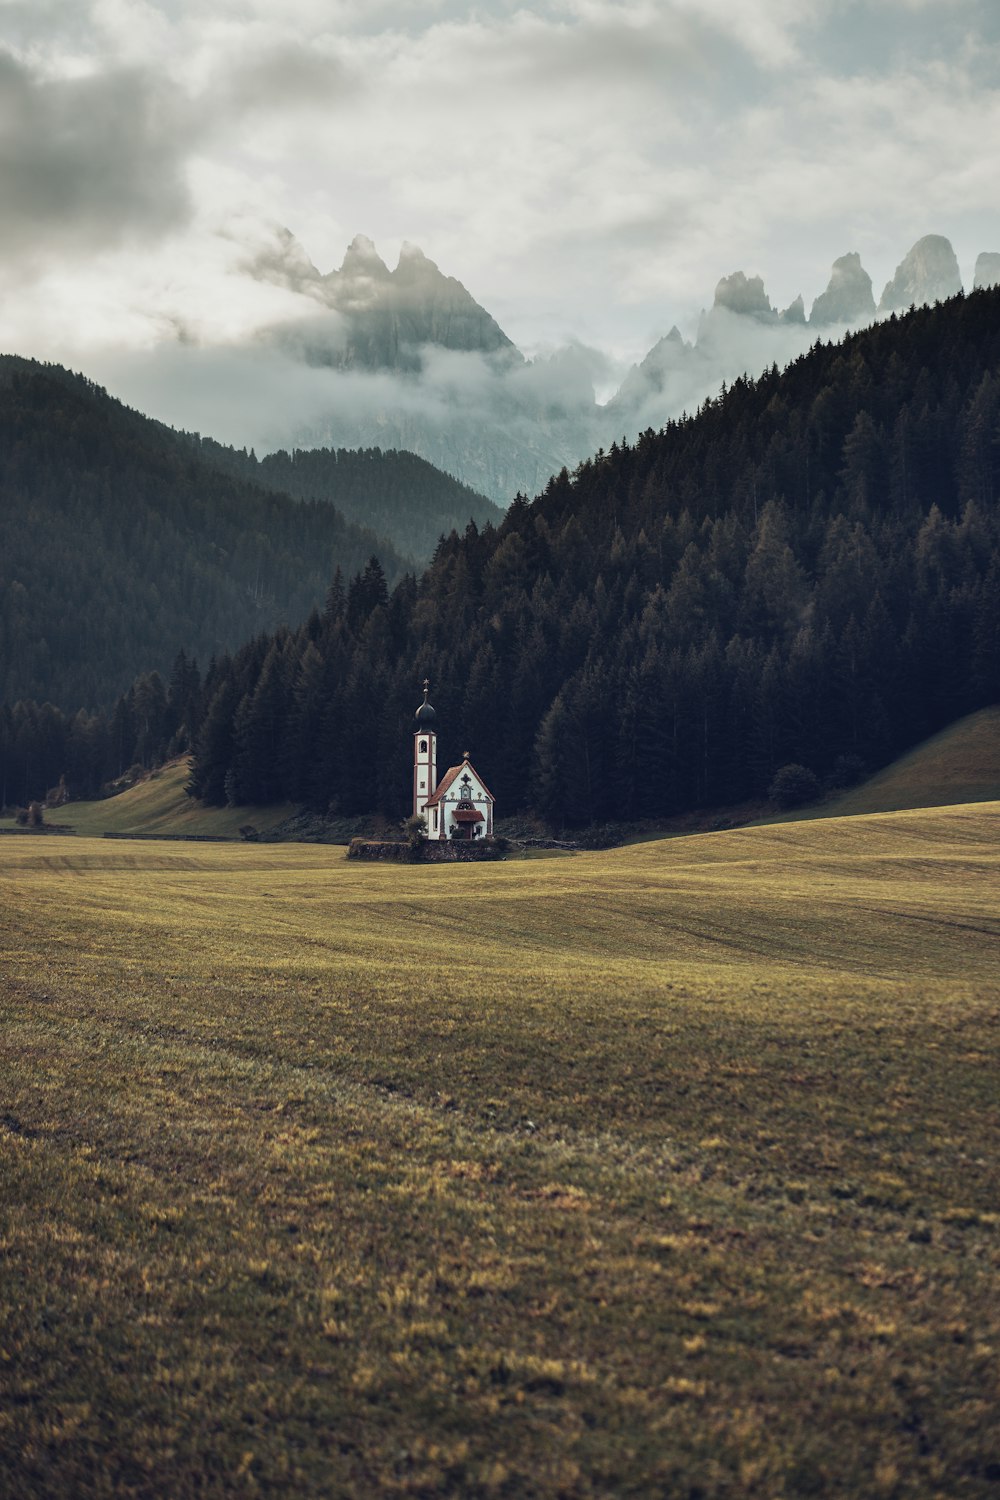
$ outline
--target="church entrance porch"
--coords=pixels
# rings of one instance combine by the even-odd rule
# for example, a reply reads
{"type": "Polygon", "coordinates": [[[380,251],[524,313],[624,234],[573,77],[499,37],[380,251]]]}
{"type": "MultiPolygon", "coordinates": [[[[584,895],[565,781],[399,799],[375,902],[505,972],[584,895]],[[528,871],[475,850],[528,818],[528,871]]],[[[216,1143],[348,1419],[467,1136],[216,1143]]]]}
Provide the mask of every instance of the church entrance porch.
{"type": "Polygon", "coordinates": [[[479,825],[485,822],[482,812],[470,805],[464,805],[460,804],[453,814],[454,825],[451,837],[457,840],[470,840],[479,836],[482,830],[479,825]]]}

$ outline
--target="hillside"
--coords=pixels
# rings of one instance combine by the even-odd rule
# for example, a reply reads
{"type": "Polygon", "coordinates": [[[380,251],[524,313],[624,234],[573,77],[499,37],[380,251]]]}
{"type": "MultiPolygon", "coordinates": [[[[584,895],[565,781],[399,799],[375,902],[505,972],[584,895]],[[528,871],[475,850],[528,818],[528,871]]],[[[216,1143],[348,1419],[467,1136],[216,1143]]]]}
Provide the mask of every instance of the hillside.
{"type": "Polygon", "coordinates": [[[47,812],[46,822],[68,828],[78,835],[100,837],[106,832],[118,835],[151,836],[237,838],[241,827],[249,824],[263,831],[275,826],[295,810],[290,806],[278,804],[265,808],[207,808],[189,798],[184,790],[189,774],[188,760],[184,757],[153,771],[148,778],[112,797],[94,801],[71,802],[47,812]]]}
{"type": "Polygon", "coordinates": [[[405,451],[375,449],[351,450],[327,448],[272,452],[261,458],[201,438],[196,449],[202,459],[242,479],[302,500],[330,501],[349,521],[390,539],[394,548],[424,567],[430,561],[440,538],[456,531],[462,535],[471,521],[478,526],[499,525],[504,515],[499,506],[416,455],[405,451]]]}
{"type": "Polygon", "coordinates": [[[211,444],[212,463],[204,461],[199,442],[129,410],[83,377],[6,355],[0,359],[0,701],[47,700],[68,710],[109,706],[140,672],[167,672],[181,648],[203,662],[282,622],[298,623],[321,603],[338,567],[347,578],[359,573],[376,552],[392,581],[410,565],[404,551],[375,535],[376,522],[389,516],[376,497],[391,494],[398,513],[404,489],[416,508],[425,495],[445,497],[441,525],[458,515],[464,531],[469,491],[416,460],[373,454],[347,461],[354,512],[367,511],[369,525],[353,524],[327,502],[338,486],[313,483],[300,499],[266,488],[267,476],[243,456],[230,455],[230,466],[243,474],[220,473],[224,451],[211,444]]]}
{"type": "Polygon", "coordinates": [[[266,660],[260,648],[233,659],[223,719],[229,733],[200,748],[195,768],[216,801],[227,774],[236,797],[270,794],[350,813],[376,809],[400,817],[410,797],[409,725],[422,677],[429,676],[441,731],[439,765],[451,764],[469,746],[504,815],[530,808],[558,824],[654,819],[760,798],[782,765],[801,763],[830,785],[859,764],[883,765],[964,715],[1000,701],[1000,450],[992,440],[1000,419],[1000,291],[992,289],[896,317],[834,345],[820,343],[786,370],[738,382],[696,413],[557,475],[534,501],[514,503],[498,529],[445,540],[416,589],[408,582],[370,609],[275,643],[266,660]],[[265,702],[274,745],[295,745],[293,758],[268,755],[259,730],[265,702]]]}
{"type": "Polygon", "coordinates": [[[858,787],[841,794],[825,806],[825,815],[842,816],[1000,800],[1000,706],[991,706],[961,720],[922,743],[858,787]]]}
{"type": "Polygon", "coordinates": [[[387,868],[346,861],[342,851],[305,846],[127,844],[80,838],[0,838],[4,1038],[0,1059],[5,1423],[0,1486],[8,1500],[64,1500],[99,1493],[322,1495],[655,1496],[925,1500],[936,1494],[983,1500],[995,1492],[996,1439],[989,1385],[1000,1328],[995,1272],[1000,1160],[996,1093],[1000,956],[1000,803],[727,832],[539,863],[387,868]]]}

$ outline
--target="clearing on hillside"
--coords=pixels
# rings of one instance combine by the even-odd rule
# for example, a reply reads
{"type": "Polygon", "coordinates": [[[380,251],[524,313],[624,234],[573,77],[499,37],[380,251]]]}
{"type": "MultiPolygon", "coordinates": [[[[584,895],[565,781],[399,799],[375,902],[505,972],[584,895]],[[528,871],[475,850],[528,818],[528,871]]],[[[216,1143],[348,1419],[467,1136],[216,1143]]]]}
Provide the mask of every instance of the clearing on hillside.
{"type": "Polygon", "coordinates": [[[364,866],[325,846],[0,840],[0,908],[5,914],[0,1071],[0,1387],[0,1489],[13,1500],[104,1495],[311,1495],[831,1497],[984,1497],[997,1492],[1000,1221],[1000,803],[739,830],[551,861],[462,866],[364,866]]]}

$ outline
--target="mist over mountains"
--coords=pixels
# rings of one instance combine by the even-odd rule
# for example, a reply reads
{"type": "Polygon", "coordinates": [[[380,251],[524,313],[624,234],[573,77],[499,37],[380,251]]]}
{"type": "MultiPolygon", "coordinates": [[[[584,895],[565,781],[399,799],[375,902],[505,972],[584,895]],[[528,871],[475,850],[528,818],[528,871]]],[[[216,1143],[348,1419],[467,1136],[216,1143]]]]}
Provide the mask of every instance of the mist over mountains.
{"type": "MultiPolygon", "coordinates": [[[[571,471],[590,454],[696,408],[740,375],[787,364],[819,339],[828,341],[913,305],[931,304],[963,290],[952,244],[940,235],[926,235],[905,255],[878,298],[857,251],[835,258],[827,284],[810,303],[800,294],[784,309],[773,307],[761,276],[737,270],[720,279],[690,341],[675,327],[629,370],[610,399],[599,403],[594,389],[615,389],[615,367],[603,353],[577,343],[528,360],[459,280],[447,275],[418,248],[405,242],[391,270],[368,237],[353,239],[339,268],[323,274],[288,229],[275,228],[267,239],[246,244],[242,274],[290,293],[295,315],[266,326],[245,342],[220,349],[187,337],[148,356],[147,389],[129,397],[156,410],[155,385],[181,387],[188,404],[178,419],[228,441],[257,447],[408,449],[503,505],[519,493],[534,495],[564,466],[571,471]]],[[[982,252],[975,267],[975,287],[1000,284],[1000,253],[982,252]]]]}

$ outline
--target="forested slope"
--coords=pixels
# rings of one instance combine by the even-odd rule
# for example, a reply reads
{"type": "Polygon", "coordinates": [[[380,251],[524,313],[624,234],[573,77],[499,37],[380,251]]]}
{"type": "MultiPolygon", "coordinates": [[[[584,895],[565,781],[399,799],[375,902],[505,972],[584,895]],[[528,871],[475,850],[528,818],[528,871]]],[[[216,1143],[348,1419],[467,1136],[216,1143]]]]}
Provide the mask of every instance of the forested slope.
{"type": "Polygon", "coordinates": [[[197,441],[131,411],[89,381],[59,368],[0,356],[0,701],[49,700],[67,709],[110,705],[138,672],[168,669],[181,647],[204,660],[284,621],[299,622],[322,600],[337,567],[354,574],[377,551],[391,579],[399,578],[407,564],[399,551],[320,501],[297,501],[244,478],[225,474],[199,457],[197,441]]]}
{"type": "Polygon", "coordinates": [[[997,432],[1000,419],[1000,293],[989,290],[896,317],[833,346],[818,344],[785,372],[739,381],[696,414],[557,476],[533,504],[516,503],[500,528],[445,541],[418,586],[411,578],[364,610],[335,607],[305,628],[247,646],[216,687],[197,756],[195,783],[210,798],[288,796],[324,807],[406,809],[409,786],[409,719],[423,675],[430,674],[442,732],[439,764],[470,747],[503,812],[528,805],[566,821],[657,816],[760,794],[777,767],[794,760],[832,782],[873,768],[956,717],[1000,698],[1000,536],[997,432]]]}
{"type": "Polygon", "coordinates": [[[348,520],[390,539],[394,548],[424,566],[429,562],[441,536],[464,531],[471,519],[480,525],[501,523],[503,512],[499,506],[413,453],[375,448],[355,450],[325,448],[275,452],[260,458],[201,438],[198,451],[203,459],[238,477],[303,500],[330,501],[348,520]]]}

